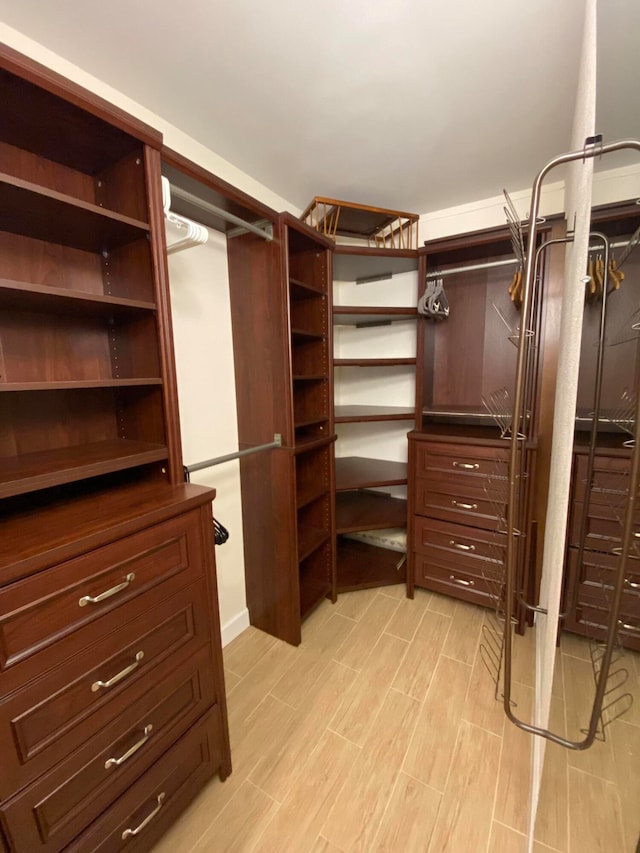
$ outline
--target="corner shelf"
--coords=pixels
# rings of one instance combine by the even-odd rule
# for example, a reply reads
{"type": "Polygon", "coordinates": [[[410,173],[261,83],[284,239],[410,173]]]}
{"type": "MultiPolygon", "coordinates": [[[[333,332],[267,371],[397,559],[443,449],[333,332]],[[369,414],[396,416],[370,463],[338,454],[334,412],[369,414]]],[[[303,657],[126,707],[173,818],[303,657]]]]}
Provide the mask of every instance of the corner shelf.
{"type": "Polygon", "coordinates": [[[416,357],[411,358],[390,358],[368,359],[356,359],[342,358],[334,359],[334,366],[339,367],[386,367],[408,365],[416,366],[416,357]]]}
{"type": "Polygon", "coordinates": [[[375,405],[336,405],[334,410],[335,414],[335,423],[377,422],[384,421],[414,420],[415,410],[413,407],[379,406],[375,405]]]}
{"type": "Polygon", "coordinates": [[[333,306],[333,324],[362,327],[389,325],[395,322],[404,322],[418,319],[418,313],[416,308],[406,307],[349,306],[348,306],[333,306]]]}
{"type": "Polygon", "coordinates": [[[397,568],[402,559],[402,554],[396,551],[380,548],[361,542],[338,536],[337,559],[340,569],[337,589],[339,593],[388,585],[394,585],[405,582],[406,577],[406,562],[397,568]],[[375,565],[375,574],[371,569],[371,565],[375,565]]]}
{"type": "Polygon", "coordinates": [[[360,531],[400,527],[405,527],[407,522],[407,503],[405,499],[394,498],[380,492],[371,492],[359,490],[339,492],[336,496],[336,532],[340,534],[360,531]]]}
{"type": "Polygon", "coordinates": [[[405,485],[407,481],[407,463],[396,462],[362,457],[337,457],[335,461],[336,485],[336,491],[345,491],[364,488],[370,488],[387,485],[405,485]]]}

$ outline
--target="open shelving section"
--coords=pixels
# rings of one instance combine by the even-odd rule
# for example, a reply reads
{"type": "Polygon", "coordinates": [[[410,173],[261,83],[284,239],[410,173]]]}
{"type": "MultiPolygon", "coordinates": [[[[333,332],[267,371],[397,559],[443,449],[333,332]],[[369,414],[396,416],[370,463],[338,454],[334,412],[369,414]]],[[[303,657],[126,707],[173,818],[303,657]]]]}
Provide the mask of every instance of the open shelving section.
{"type": "Polygon", "coordinates": [[[228,237],[228,249],[238,405],[239,439],[242,448],[271,442],[275,433],[281,435],[281,447],[263,455],[241,459],[247,600],[252,624],[290,643],[299,644],[302,619],[325,597],[335,598],[335,553],[333,479],[334,443],[331,350],[332,344],[331,305],[331,242],[289,215],[281,213],[275,223],[272,243],[250,233],[228,237]]]}
{"type": "Polygon", "coordinates": [[[407,499],[406,434],[415,422],[415,368],[417,281],[418,257],[415,251],[337,245],[334,254],[334,329],[335,421],[337,434],[336,460],[337,590],[342,591],[403,582],[406,576],[402,553],[375,545],[377,530],[383,538],[392,530],[400,534],[407,524],[407,499]],[[356,538],[367,531],[366,542],[356,538]]]}

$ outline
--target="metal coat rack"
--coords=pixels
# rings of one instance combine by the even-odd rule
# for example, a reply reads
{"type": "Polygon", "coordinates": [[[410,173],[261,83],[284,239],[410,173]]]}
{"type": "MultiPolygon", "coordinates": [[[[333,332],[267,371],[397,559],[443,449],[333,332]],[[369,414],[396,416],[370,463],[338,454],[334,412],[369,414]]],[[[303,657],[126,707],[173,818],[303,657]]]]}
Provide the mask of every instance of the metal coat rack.
{"type": "Polygon", "coordinates": [[[276,433],[272,442],[267,443],[244,449],[189,465],[184,467],[185,480],[189,482],[191,473],[213,467],[223,463],[247,456],[273,449],[282,447],[282,438],[281,434],[276,433]]]}

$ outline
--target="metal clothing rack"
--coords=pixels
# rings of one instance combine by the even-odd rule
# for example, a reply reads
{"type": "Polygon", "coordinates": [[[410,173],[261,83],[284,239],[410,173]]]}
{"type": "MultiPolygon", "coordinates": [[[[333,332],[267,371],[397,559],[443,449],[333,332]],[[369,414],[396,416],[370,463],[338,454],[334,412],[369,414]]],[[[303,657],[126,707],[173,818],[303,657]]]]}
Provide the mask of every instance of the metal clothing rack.
{"type": "MultiPolygon", "coordinates": [[[[635,399],[634,425],[635,439],[632,452],[628,496],[621,520],[622,532],[618,564],[611,592],[609,621],[606,627],[606,641],[598,646],[597,659],[593,659],[596,688],[588,726],[583,741],[573,741],[548,729],[526,723],[515,715],[511,695],[512,661],[512,636],[511,627],[517,583],[516,575],[519,532],[517,528],[517,501],[525,442],[520,437],[520,429],[526,429],[527,378],[530,346],[527,334],[534,300],[536,296],[536,274],[537,252],[527,252],[522,305],[522,319],[518,344],[518,352],[510,445],[507,512],[507,553],[505,571],[504,595],[502,600],[503,632],[499,656],[504,655],[504,679],[503,704],[506,716],[519,728],[573,750],[583,750],[591,746],[605,724],[604,716],[611,711],[610,693],[620,684],[612,684],[619,670],[610,672],[615,660],[617,635],[620,627],[620,612],[632,545],[634,516],[640,473],[640,395],[635,399]]],[[[529,246],[534,247],[536,243],[541,188],[543,180],[551,170],[560,165],[621,150],[630,149],[640,153],[640,140],[623,140],[605,145],[585,145],[585,149],[561,155],[550,161],[536,177],[532,193],[530,216],[529,246]]],[[[541,612],[545,609],[524,602],[527,609],[541,612]]],[[[596,409],[593,429],[597,427],[598,413],[596,409]]],[[[628,245],[635,241],[633,236],[628,245]]]]}
{"type": "Polygon", "coordinates": [[[184,467],[185,480],[189,482],[191,473],[211,467],[246,456],[272,449],[282,447],[282,435],[275,433],[273,442],[263,444],[210,459],[184,467]]]}
{"type": "Polygon", "coordinates": [[[267,241],[273,241],[273,232],[270,225],[261,228],[223,209],[218,207],[179,187],[170,184],[170,191],[172,196],[188,203],[233,224],[246,231],[253,233],[267,241]]]}

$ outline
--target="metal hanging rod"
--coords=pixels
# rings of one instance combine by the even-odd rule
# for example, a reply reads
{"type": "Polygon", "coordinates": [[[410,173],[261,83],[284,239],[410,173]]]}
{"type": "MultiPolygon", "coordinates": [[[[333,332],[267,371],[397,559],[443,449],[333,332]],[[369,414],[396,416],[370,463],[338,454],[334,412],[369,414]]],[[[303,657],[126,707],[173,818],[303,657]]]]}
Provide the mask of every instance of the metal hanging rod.
{"type": "Polygon", "coordinates": [[[251,223],[249,223],[239,217],[212,204],[181,188],[171,184],[171,196],[189,203],[206,212],[211,213],[218,217],[238,226],[243,229],[259,236],[267,241],[273,241],[273,234],[271,225],[261,228],[251,223]]]}
{"type": "MultiPolygon", "coordinates": [[[[519,264],[519,260],[514,257],[507,259],[451,268],[445,270],[428,272],[426,275],[426,279],[430,280],[444,277],[463,272],[468,272],[509,265],[519,264]]],[[[632,243],[638,243],[638,238],[634,242],[633,238],[630,240],[620,241],[609,243],[609,248],[620,248],[629,246],[632,243]]],[[[589,246],[589,251],[594,251],[601,250],[600,246],[589,246]]]]}
{"type": "Polygon", "coordinates": [[[184,466],[185,478],[188,482],[191,473],[211,467],[246,456],[272,449],[282,447],[282,438],[281,434],[274,434],[274,438],[273,442],[268,443],[245,449],[190,465],[184,466]]]}

